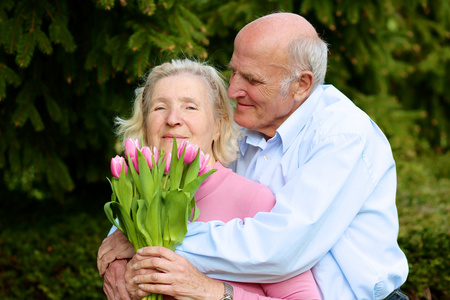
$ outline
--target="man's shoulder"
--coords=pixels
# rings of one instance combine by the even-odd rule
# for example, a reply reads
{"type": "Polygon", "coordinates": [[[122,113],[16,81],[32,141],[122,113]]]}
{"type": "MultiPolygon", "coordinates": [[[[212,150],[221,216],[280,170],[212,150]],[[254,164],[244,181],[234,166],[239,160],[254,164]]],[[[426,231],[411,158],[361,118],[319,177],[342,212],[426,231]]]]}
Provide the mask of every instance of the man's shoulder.
{"type": "Polygon", "coordinates": [[[357,106],[345,95],[333,86],[325,86],[322,93],[315,111],[311,118],[311,124],[315,131],[317,133],[329,135],[342,134],[350,134],[367,135],[368,131],[373,129],[373,122],[369,116],[361,109],[357,106]]]}

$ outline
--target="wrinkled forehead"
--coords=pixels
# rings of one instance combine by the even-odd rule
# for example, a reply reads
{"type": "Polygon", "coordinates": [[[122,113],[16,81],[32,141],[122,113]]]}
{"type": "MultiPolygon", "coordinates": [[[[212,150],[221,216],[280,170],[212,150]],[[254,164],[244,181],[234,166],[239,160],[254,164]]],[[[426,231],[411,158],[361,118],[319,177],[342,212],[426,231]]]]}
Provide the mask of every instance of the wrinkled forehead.
{"type": "Polygon", "coordinates": [[[267,75],[277,73],[286,73],[288,70],[287,48],[274,46],[272,42],[266,42],[266,40],[258,40],[254,42],[249,42],[244,39],[236,39],[234,51],[229,66],[232,70],[247,74],[252,74],[261,72],[267,75]]]}

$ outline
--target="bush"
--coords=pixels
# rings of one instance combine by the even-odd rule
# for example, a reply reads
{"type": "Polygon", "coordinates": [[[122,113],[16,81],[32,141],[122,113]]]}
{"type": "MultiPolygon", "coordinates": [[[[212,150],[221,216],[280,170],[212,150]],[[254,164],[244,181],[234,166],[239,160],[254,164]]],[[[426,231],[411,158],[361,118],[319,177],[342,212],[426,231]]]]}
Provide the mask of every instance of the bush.
{"type": "Polygon", "coordinates": [[[99,276],[96,265],[96,257],[98,248],[110,225],[103,213],[101,204],[98,208],[97,213],[88,213],[79,211],[71,212],[73,205],[55,203],[46,201],[45,203],[35,204],[20,213],[10,215],[1,220],[8,222],[8,226],[1,225],[3,229],[0,235],[0,299],[105,299],[102,289],[102,280],[99,276]],[[13,219],[22,221],[15,225],[11,225],[13,219]]]}
{"type": "Polygon", "coordinates": [[[450,154],[422,158],[418,161],[410,162],[403,161],[398,164],[399,182],[397,202],[400,224],[399,243],[408,258],[409,266],[409,277],[403,288],[407,292],[411,299],[450,299],[448,288],[450,284],[450,205],[448,201],[450,193],[450,178],[449,174],[450,166],[450,154]]]}

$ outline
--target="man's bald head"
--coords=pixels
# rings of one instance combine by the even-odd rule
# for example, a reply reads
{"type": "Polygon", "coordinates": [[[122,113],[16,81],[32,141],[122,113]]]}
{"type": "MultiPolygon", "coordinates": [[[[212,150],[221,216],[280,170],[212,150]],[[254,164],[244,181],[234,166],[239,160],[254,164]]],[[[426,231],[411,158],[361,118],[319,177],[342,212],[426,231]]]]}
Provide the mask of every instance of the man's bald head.
{"type": "Polygon", "coordinates": [[[327,58],[328,50],[327,45],[318,35],[312,24],[308,22],[305,18],[299,15],[291,13],[274,13],[257,19],[246,25],[237,35],[235,41],[235,52],[245,50],[246,54],[252,56],[256,54],[261,55],[267,64],[287,68],[291,74],[291,78],[299,78],[302,71],[311,71],[314,77],[314,88],[324,82],[327,65],[327,58]]]}
{"type": "Polygon", "coordinates": [[[254,44],[258,44],[263,43],[267,46],[272,45],[278,48],[286,48],[295,38],[304,37],[319,38],[314,28],[306,19],[299,15],[291,13],[275,13],[260,18],[246,25],[237,35],[236,40],[245,39],[247,43],[254,44]]]}

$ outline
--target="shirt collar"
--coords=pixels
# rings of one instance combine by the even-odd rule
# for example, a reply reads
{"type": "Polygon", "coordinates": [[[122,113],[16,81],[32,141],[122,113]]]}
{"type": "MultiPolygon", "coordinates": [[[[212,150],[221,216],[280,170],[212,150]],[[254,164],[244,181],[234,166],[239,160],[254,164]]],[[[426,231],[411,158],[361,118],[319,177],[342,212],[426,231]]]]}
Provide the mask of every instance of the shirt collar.
{"type": "Polygon", "coordinates": [[[264,148],[267,143],[263,134],[259,132],[250,130],[244,128],[244,137],[241,139],[240,144],[241,155],[243,156],[247,150],[249,145],[257,147],[264,149],[264,148]]]}
{"type": "Polygon", "coordinates": [[[313,92],[288,118],[281,125],[277,130],[277,132],[280,136],[282,141],[283,149],[283,153],[287,151],[290,146],[298,135],[303,129],[313,113],[319,101],[318,100],[322,94],[323,90],[320,85],[313,92]]]}
{"type": "Polygon", "coordinates": [[[241,155],[244,155],[247,150],[249,145],[264,149],[267,142],[275,141],[280,137],[283,149],[283,153],[286,152],[297,136],[301,132],[314,111],[319,101],[318,100],[323,92],[322,84],[313,91],[313,92],[305,101],[302,105],[295,110],[281,125],[276,131],[276,135],[268,141],[265,140],[265,136],[258,132],[246,129],[245,129],[243,138],[240,143],[241,155]]]}

